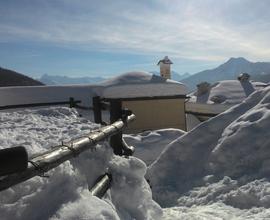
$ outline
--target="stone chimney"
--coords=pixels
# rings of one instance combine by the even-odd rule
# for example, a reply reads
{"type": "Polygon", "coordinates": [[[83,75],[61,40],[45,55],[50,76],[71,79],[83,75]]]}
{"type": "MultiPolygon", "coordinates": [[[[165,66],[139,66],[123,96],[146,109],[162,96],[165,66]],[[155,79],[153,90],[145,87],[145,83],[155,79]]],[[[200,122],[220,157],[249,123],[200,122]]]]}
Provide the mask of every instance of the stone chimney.
{"type": "Polygon", "coordinates": [[[171,60],[167,57],[169,56],[165,56],[164,59],[160,60],[159,61],[157,65],[161,66],[160,67],[160,76],[167,79],[171,79],[171,72],[170,65],[173,64],[171,60]]]}

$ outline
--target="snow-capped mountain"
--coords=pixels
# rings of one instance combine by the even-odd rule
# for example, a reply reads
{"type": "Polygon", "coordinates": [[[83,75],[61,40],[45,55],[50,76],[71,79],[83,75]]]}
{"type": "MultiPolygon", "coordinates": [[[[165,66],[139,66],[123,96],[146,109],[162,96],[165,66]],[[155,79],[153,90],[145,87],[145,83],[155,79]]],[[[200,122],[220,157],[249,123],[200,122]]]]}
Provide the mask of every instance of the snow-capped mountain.
{"type": "Polygon", "coordinates": [[[245,59],[245,58],[240,57],[238,58],[230,58],[228,61],[214,69],[206,70],[197,73],[189,77],[182,80],[182,82],[186,84],[191,90],[195,89],[196,85],[202,81],[206,81],[210,83],[213,83],[221,80],[225,80],[236,79],[239,74],[245,72],[251,75],[251,80],[255,80],[259,81],[268,82],[270,81],[270,62],[251,62],[245,59]]]}
{"type": "Polygon", "coordinates": [[[105,78],[99,77],[71,77],[65,76],[53,75],[43,74],[39,80],[43,83],[47,85],[51,85],[70,84],[90,84],[99,82],[105,80],[105,78]]]}

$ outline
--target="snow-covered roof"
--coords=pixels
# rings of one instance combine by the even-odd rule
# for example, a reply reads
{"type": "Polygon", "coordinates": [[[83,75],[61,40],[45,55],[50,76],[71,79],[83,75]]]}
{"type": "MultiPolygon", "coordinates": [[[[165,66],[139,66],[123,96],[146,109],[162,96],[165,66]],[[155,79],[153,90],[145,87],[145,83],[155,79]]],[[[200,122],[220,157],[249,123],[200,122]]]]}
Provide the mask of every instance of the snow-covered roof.
{"type": "Polygon", "coordinates": [[[159,76],[144,72],[129,72],[102,82],[102,83],[94,85],[75,85],[53,86],[39,86],[23,87],[25,86],[17,87],[1,87],[0,92],[1,106],[9,105],[26,104],[38,103],[57,102],[68,101],[70,96],[78,100],[82,101],[81,105],[87,106],[91,105],[92,97],[97,95],[108,98],[119,98],[142,97],[167,96],[182,95],[187,95],[187,87],[181,83],[171,80],[165,79],[159,76]]]}
{"type": "Polygon", "coordinates": [[[215,83],[211,86],[210,91],[200,95],[197,95],[197,91],[190,95],[193,97],[189,100],[192,102],[203,103],[212,104],[216,103],[229,104],[236,104],[241,102],[253,92],[260,89],[264,88],[267,84],[261,82],[245,81],[240,82],[239,80],[226,80],[215,83]]]}
{"type": "Polygon", "coordinates": [[[100,84],[102,88],[100,88],[97,92],[101,97],[108,98],[130,98],[145,97],[166,96],[179,95],[183,95],[187,94],[187,87],[182,83],[171,80],[146,72],[129,72],[105,81],[100,84]]]}
{"type": "Polygon", "coordinates": [[[27,104],[38,103],[57,102],[68,101],[70,96],[78,100],[82,101],[82,105],[90,105],[91,103],[92,97],[96,95],[94,90],[99,86],[93,85],[65,85],[63,86],[31,86],[9,87],[1,87],[0,92],[1,106],[8,105],[27,104]]]}

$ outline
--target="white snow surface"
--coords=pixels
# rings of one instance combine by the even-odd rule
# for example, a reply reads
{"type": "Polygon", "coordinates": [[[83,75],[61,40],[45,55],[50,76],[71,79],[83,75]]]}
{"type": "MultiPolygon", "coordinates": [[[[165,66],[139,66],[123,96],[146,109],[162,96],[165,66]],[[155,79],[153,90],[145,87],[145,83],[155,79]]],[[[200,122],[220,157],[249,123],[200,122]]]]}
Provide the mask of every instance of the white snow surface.
{"type": "MultiPolygon", "coordinates": [[[[159,205],[153,201],[150,188],[144,177],[146,170],[146,165],[140,160],[134,157],[125,158],[114,155],[111,149],[106,142],[96,145],[95,151],[90,150],[71,160],[48,172],[49,178],[35,177],[23,183],[19,184],[4,191],[0,192],[0,220],[21,219],[29,220],[32,219],[77,219],[123,219],[127,220],[132,219],[159,219],[162,215],[162,211],[159,205]],[[113,179],[113,183],[111,188],[106,195],[104,200],[91,196],[88,190],[88,185],[92,186],[96,178],[107,171],[112,174],[113,179]]],[[[85,119],[80,117],[76,110],[62,107],[55,107],[53,108],[43,108],[31,110],[27,109],[18,111],[8,112],[0,112],[0,120],[1,124],[0,133],[0,144],[1,148],[13,147],[18,145],[25,146],[30,155],[44,151],[52,146],[59,145],[62,141],[66,141],[76,137],[81,136],[98,127],[98,126],[85,119]]]]}
{"type": "Polygon", "coordinates": [[[141,133],[135,134],[124,134],[123,136],[128,145],[133,146],[135,147],[135,151],[134,156],[139,158],[144,161],[146,165],[150,165],[160,154],[165,148],[168,144],[172,142],[187,132],[184,131],[179,129],[170,128],[168,129],[162,129],[151,131],[145,131],[141,133]]]}
{"type": "Polygon", "coordinates": [[[264,83],[251,81],[247,81],[241,82],[238,80],[224,80],[216,83],[211,86],[210,92],[198,96],[197,97],[196,92],[190,95],[193,97],[189,100],[192,102],[214,104],[213,100],[217,97],[219,98],[221,104],[238,104],[240,103],[252,93],[257,90],[259,90],[265,87],[267,85],[264,83]]]}
{"type": "Polygon", "coordinates": [[[179,82],[163,78],[159,76],[145,72],[130,72],[123,74],[100,83],[101,86],[104,86],[97,92],[101,97],[110,98],[127,98],[142,97],[165,96],[179,95],[183,95],[187,94],[187,87],[183,84],[179,82]]]}
{"type": "Polygon", "coordinates": [[[149,168],[146,176],[150,181],[152,188],[153,196],[164,208],[164,219],[270,219],[270,141],[269,137],[270,121],[270,88],[269,86],[264,89],[253,93],[245,100],[240,104],[213,118],[203,123],[170,144],[166,148],[159,157],[149,168]]]}
{"type": "Polygon", "coordinates": [[[97,91],[99,86],[91,85],[67,85],[63,86],[30,86],[8,87],[1,87],[0,92],[1,106],[9,105],[26,104],[40,103],[57,102],[69,101],[69,98],[72,97],[76,100],[82,101],[81,105],[91,106],[92,102],[92,97],[96,95],[95,89],[97,91]]]}

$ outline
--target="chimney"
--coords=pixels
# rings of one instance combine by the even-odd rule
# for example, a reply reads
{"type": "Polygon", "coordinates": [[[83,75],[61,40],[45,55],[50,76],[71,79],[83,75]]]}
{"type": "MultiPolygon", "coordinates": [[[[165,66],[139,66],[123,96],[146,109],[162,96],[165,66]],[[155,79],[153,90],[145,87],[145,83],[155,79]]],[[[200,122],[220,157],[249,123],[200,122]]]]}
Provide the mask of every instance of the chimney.
{"type": "Polygon", "coordinates": [[[161,66],[160,67],[160,76],[167,79],[171,79],[171,72],[170,65],[173,64],[171,60],[167,57],[169,56],[165,56],[164,59],[160,60],[159,61],[157,65],[161,66]]]}
{"type": "Polygon", "coordinates": [[[212,85],[207,82],[202,82],[198,84],[197,87],[197,96],[200,96],[209,92],[210,92],[211,86],[212,85]]]}
{"type": "Polygon", "coordinates": [[[247,73],[241,73],[238,77],[237,79],[241,82],[245,82],[249,81],[250,77],[251,76],[247,73]]]}

